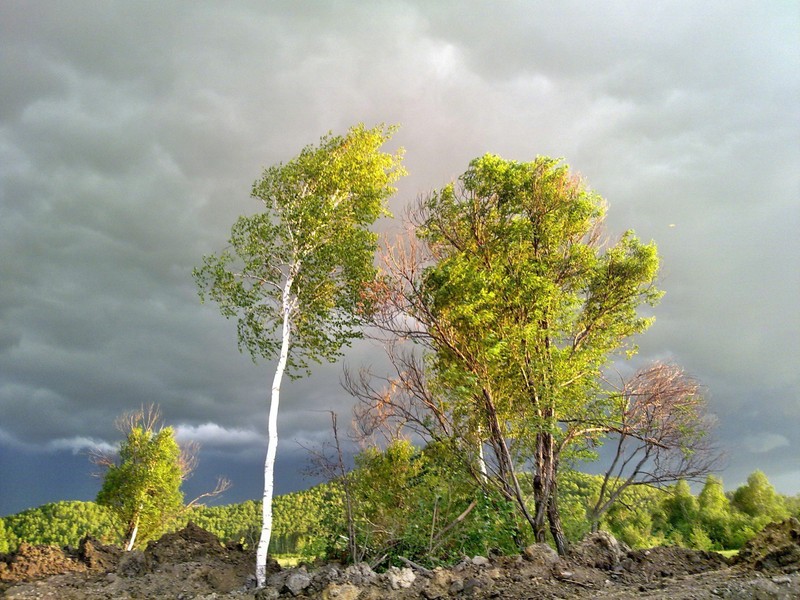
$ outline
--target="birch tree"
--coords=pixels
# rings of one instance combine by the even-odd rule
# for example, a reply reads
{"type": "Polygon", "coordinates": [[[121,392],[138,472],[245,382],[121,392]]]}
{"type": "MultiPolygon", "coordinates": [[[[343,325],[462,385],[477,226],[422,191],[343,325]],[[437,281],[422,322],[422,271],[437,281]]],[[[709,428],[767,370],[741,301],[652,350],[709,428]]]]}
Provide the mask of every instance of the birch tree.
{"type": "Polygon", "coordinates": [[[361,316],[369,307],[362,288],[375,276],[374,259],[377,237],[369,228],[379,216],[387,214],[386,201],[396,191],[392,184],[405,173],[402,166],[402,149],[393,154],[379,151],[396,129],[380,125],[370,130],[359,124],[342,136],[325,135],[317,146],[307,146],[291,161],[268,168],[252,187],[252,196],[263,204],[263,212],[239,218],[232,227],[229,248],[204,258],[204,265],[193,272],[203,301],[207,297],[217,302],[224,317],[238,319],[239,348],[256,358],[277,359],[269,402],[267,455],[265,462],[261,536],[257,550],[256,574],[259,587],[265,584],[266,562],[272,526],[272,502],[275,459],[278,439],[277,422],[281,385],[284,374],[294,377],[309,373],[310,362],[333,361],[340,356],[342,348],[359,335],[361,316]]]}
{"type": "Polygon", "coordinates": [[[181,450],[174,437],[174,429],[160,426],[160,413],[155,405],[123,415],[117,421],[117,428],[126,433],[126,438],[120,445],[118,463],[108,456],[95,463],[106,467],[102,486],[97,498],[97,504],[109,507],[125,529],[125,546],[128,551],[139,545],[162,534],[182,511],[184,498],[180,489],[183,478],[181,450]]]}

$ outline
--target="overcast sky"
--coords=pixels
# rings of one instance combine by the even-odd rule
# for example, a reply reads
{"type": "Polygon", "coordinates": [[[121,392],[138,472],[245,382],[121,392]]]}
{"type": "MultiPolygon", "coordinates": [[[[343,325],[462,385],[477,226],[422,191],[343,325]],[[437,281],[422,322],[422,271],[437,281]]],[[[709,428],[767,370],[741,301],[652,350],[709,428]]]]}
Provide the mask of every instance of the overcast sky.
{"type": "MultiPolygon", "coordinates": [[[[658,322],[639,340],[642,360],[673,359],[704,383],[728,465],[722,475],[729,490],[760,467],[782,493],[800,493],[800,241],[800,4],[794,0],[661,2],[306,1],[266,2],[40,2],[3,0],[0,11],[0,516],[57,499],[93,499],[99,487],[85,455],[89,448],[116,445],[115,417],[144,403],[157,403],[181,437],[202,443],[201,462],[188,493],[212,487],[217,473],[233,479],[225,503],[260,497],[270,368],[237,353],[235,323],[221,318],[215,305],[200,305],[190,273],[204,255],[223,248],[235,217],[258,208],[248,191],[264,167],[289,159],[329,130],[340,133],[357,122],[402,124],[392,144],[405,146],[409,173],[391,204],[394,210],[463,173],[471,159],[488,152],[524,162],[540,154],[561,157],[609,202],[608,230],[614,235],[632,227],[643,240],[655,239],[662,257],[661,287],[668,292],[655,313],[658,322]]],[[[352,401],[339,387],[342,364],[317,368],[312,378],[284,384],[276,491],[284,492],[311,484],[302,475],[306,450],[330,438],[328,409],[349,420],[352,401]]],[[[363,343],[349,352],[347,363],[356,366],[381,351],[363,343]]]]}

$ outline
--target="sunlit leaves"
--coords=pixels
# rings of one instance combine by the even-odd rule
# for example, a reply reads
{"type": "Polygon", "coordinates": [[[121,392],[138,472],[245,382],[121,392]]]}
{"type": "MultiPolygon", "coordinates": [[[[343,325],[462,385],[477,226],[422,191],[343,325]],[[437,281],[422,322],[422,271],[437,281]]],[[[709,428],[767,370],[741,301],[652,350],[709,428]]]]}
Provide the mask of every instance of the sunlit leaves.
{"type": "Polygon", "coordinates": [[[606,203],[556,160],[541,157],[530,163],[519,163],[488,155],[474,160],[457,185],[450,185],[431,195],[425,205],[426,217],[417,234],[429,244],[436,261],[425,273],[424,283],[430,309],[438,324],[447,323],[449,340],[437,348],[440,373],[453,368],[453,345],[461,352],[460,368],[483,373],[481,383],[505,392],[497,401],[511,407],[529,406],[528,419],[536,418],[537,411],[549,406],[554,418],[579,416],[597,389],[600,372],[614,354],[631,348],[630,337],[645,330],[652,321],[636,314],[641,304],[654,304],[660,295],[654,284],[659,265],[655,244],[643,244],[629,231],[616,244],[605,244],[600,236],[606,203]],[[507,381],[516,381],[509,390],[507,381]]]}
{"type": "Polygon", "coordinates": [[[102,487],[97,497],[98,504],[109,508],[125,529],[128,536],[138,525],[137,543],[141,545],[150,539],[157,537],[167,529],[183,508],[183,495],[180,490],[182,475],[180,460],[181,451],[174,437],[174,431],[170,426],[156,430],[142,422],[132,427],[120,447],[118,463],[110,465],[104,476],[102,487]]]}
{"type": "Polygon", "coordinates": [[[369,130],[360,125],[350,129],[345,136],[324,136],[318,146],[307,146],[291,161],[268,168],[253,185],[252,196],[263,204],[263,212],[239,218],[233,226],[228,250],[204,258],[204,265],[193,272],[202,296],[217,301],[224,316],[237,318],[240,349],[256,357],[273,358],[280,348],[280,336],[276,334],[281,325],[287,284],[291,282],[289,299],[293,332],[288,371],[290,375],[307,371],[309,361],[335,360],[348,340],[359,335],[357,327],[365,307],[364,283],[375,277],[374,258],[376,235],[367,228],[380,216],[386,214],[386,200],[395,190],[393,183],[405,173],[401,165],[402,151],[391,154],[379,150],[391,137],[396,128],[379,126],[369,130]]]}

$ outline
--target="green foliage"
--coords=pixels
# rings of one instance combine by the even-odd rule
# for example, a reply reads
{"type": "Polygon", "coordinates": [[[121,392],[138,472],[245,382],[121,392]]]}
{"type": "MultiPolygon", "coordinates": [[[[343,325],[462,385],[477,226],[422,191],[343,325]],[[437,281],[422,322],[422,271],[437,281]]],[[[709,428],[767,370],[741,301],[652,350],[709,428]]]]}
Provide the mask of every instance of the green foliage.
{"type": "MultiPolygon", "coordinates": [[[[602,246],[597,235],[606,212],[603,198],[589,190],[557,160],[541,156],[532,162],[521,163],[489,155],[474,159],[458,183],[431,195],[425,205],[425,217],[416,234],[427,244],[436,262],[424,271],[413,316],[427,326],[435,356],[431,363],[438,385],[457,391],[453,412],[471,416],[459,429],[459,435],[474,436],[477,428],[495,437],[494,447],[500,447],[500,437],[512,445],[517,465],[531,459],[541,486],[535,491],[538,514],[543,515],[558,466],[577,456],[586,457],[588,444],[595,441],[608,417],[608,400],[601,387],[602,371],[614,355],[635,353],[631,337],[646,330],[653,320],[637,314],[639,306],[656,303],[662,294],[654,287],[659,265],[655,244],[643,244],[629,231],[614,245],[602,246]]],[[[543,518],[537,527],[539,536],[543,535],[543,518]]]]}
{"type": "Polygon", "coordinates": [[[598,495],[601,481],[599,476],[591,475],[568,469],[563,469],[560,477],[558,489],[559,494],[558,501],[562,517],[565,534],[570,542],[575,542],[583,538],[590,530],[589,523],[587,517],[587,511],[590,500],[598,495]]]}
{"type": "Polygon", "coordinates": [[[307,371],[309,361],[336,360],[344,343],[360,334],[356,327],[364,310],[363,284],[374,277],[375,269],[373,265],[377,236],[367,228],[380,216],[386,214],[385,201],[396,190],[391,184],[404,174],[401,151],[394,155],[378,151],[390,138],[396,129],[379,126],[369,130],[360,125],[350,129],[346,136],[324,136],[318,146],[308,146],[292,161],[268,168],[253,185],[252,196],[264,204],[264,211],[251,216],[241,216],[232,227],[229,250],[204,258],[204,266],[193,271],[203,300],[207,296],[218,303],[224,317],[237,317],[239,346],[253,357],[273,358],[278,354],[282,340],[279,332],[287,312],[290,316],[292,335],[287,374],[294,375],[307,371]]]}
{"type": "Polygon", "coordinates": [[[354,508],[358,547],[372,560],[387,554],[390,562],[400,556],[428,564],[452,561],[463,555],[486,554],[489,550],[513,552],[526,542],[512,504],[495,494],[481,491],[458,465],[446,444],[432,444],[421,451],[406,441],[395,441],[382,452],[371,447],[357,456],[355,471],[351,474],[354,494],[354,508]]]}
{"type": "Polygon", "coordinates": [[[107,543],[117,543],[121,534],[117,520],[109,510],[92,502],[72,501],[63,501],[44,505],[0,519],[0,552],[15,550],[21,541],[36,545],[77,546],[80,539],[88,535],[107,543]]]}
{"type": "Polygon", "coordinates": [[[627,488],[618,501],[614,503],[602,520],[602,527],[607,529],[619,539],[634,548],[645,548],[663,544],[664,538],[662,534],[657,531],[656,524],[661,515],[660,503],[664,498],[664,492],[654,488],[639,486],[627,488]]]}
{"type": "Polygon", "coordinates": [[[800,494],[793,496],[785,497],[786,507],[790,514],[796,518],[800,519],[800,494]]]}
{"type": "Polygon", "coordinates": [[[717,550],[734,547],[735,542],[732,537],[733,528],[735,518],[732,514],[732,509],[729,501],[724,492],[722,480],[714,476],[708,476],[703,488],[698,497],[698,518],[711,543],[710,549],[717,550]]]}
{"type": "Polygon", "coordinates": [[[259,502],[251,500],[243,503],[211,507],[201,506],[193,508],[187,518],[200,527],[212,533],[224,541],[236,541],[251,546],[257,541],[257,533],[252,533],[260,531],[261,507],[259,502]]]}
{"type": "Polygon", "coordinates": [[[682,480],[678,482],[661,503],[662,515],[659,524],[662,530],[666,533],[668,538],[680,545],[688,542],[697,519],[699,510],[698,501],[692,493],[688,483],[682,480]]]}
{"type": "Polygon", "coordinates": [[[740,511],[760,521],[765,520],[764,524],[771,521],[787,518],[790,513],[782,496],[778,494],[763,472],[755,471],[748,478],[746,484],[736,489],[733,495],[731,504],[740,511]]]}
{"type": "Polygon", "coordinates": [[[0,518],[0,554],[6,553],[10,552],[17,547],[18,543],[16,536],[6,527],[4,518],[0,518]]]}
{"type": "Polygon", "coordinates": [[[180,459],[181,452],[171,427],[165,427],[157,431],[149,424],[141,420],[131,426],[126,439],[121,443],[118,464],[111,464],[105,473],[102,487],[97,497],[97,503],[108,508],[122,526],[128,539],[136,531],[136,544],[141,547],[149,540],[157,538],[171,526],[183,509],[183,495],[180,489],[182,478],[180,459]]]}
{"type": "MultiPolygon", "coordinates": [[[[270,554],[283,556],[294,555],[309,561],[330,554],[344,530],[342,490],[336,483],[328,483],[305,490],[275,497],[273,501],[273,528],[270,543],[270,554]]],[[[261,504],[256,501],[247,501],[242,503],[222,506],[193,508],[189,517],[194,523],[216,535],[222,540],[239,542],[248,547],[254,547],[258,541],[261,529],[261,504]]]]}
{"type": "Polygon", "coordinates": [[[316,486],[303,492],[280,496],[275,499],[274,508],[275,520],[270,550],[279,554],[293,554],[311,558],[327,556],[342,538],[344,529],[344,495],[340,485],[333,483],[316,486]]]}
{"type": "MultiPolygon", "coordinates": [[[[640,486],[626,488],[618,501],[604,514],[600,524],[601,528],[610,532],[618,539],[635,548],[651,547],[662,543],[664,538],[654,530],[654,516],[660,513],[660,505],[664,494],[658,489],[640,486]]],[[[565,532],[569,540],[574,543],[583,538],[590,530],[589,511],[596,502],[602,483],[602,476],[587,474],[572,470],[563,470],[559,480],[559,504],[561,508],[565,532]]]]}
{"type": "MultiPolygon", "coordinates": [[[[392,446],[384,453],[370,449],[359,457],[359,469],[351,475],[358,491],[357,512],[359,539],[376,553],[389,551],[390,558],[402,556],[431,564],[452,562],[464,555],[485,554],[491,550],[512,554],[531,541],[511,504],[494,494],[483,494],[452,464],[457,464],[447,448],[437,444],[421,451],[404,442],[392,446]],[[475,506],[462,521],[443,531],[475,500],[475,506]]],[[[605,516],[600,526],[633,548],[644,548],[669,543],[676,543],[704,550],[738,549],[764,526],[763,517],[754,517],[736,509],[722,492],[722,480],[711,476],[695,499],[685,481],[668,492],[646,487],[631,487],[605,516]]],[[[277,555],[294,555],[308,562],[320,557],[342,558],[346,550],[343,494],[340,483],[330,483],[275,498],[275,518],[271,552],[277,555]]],[[[0,552],[14,551],[21,542],[76,547],[83,536],[90,535],[108,544],[120,541],[123,533],[110,509],[91,502],[72,501],[48,504],[0,519],[0,552]]],[[[212,507],[195,507],[172,523],[172,528],[182,527],[188,519],[224,540],[254,545],[260,532],[261,508],[257,500],[236,504],[212,507]]],[[[559,501],[563,508],[565,529],[570,540],[576,542],[588,531],[586,512],[598,491],[602,477],[565,470],[559,485],[559,501]]],[[[753,479],[763,486],[760,475],[753,479]]]]}

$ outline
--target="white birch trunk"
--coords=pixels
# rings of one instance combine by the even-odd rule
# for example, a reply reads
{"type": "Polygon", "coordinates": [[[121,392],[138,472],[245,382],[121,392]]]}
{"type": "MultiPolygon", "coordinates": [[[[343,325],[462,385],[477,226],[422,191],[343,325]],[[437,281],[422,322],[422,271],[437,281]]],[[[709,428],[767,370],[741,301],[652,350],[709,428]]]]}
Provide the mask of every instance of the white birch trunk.
{"type": "Polygon", "coordinates": [[[286,367],[291,336],[291,315],[293,307],[292,292],[293,276],[287,279],[283,292],[282,301],[283,320],[281,349],[273,380],[268,418],[268,443],[264,471],[264,492],[262,502],[262,529],[256,557],[256,578],[258,587],[264,587],[266,580],[266,570],[268,551],[272,528],[272,503],[274,488],[274,467],[278,442],[277,420],[279,405],[281,381],[286,367]]]}
{"type": "Polygon", "coordinates": [[[479,468],[481,476],[483,483],[486,483],[488,479],[488,472],[486,464],[483,443],[482,439],[479,442],[479,468]]]}
{"type": "Polygon", "coordinates": [[[481,476],[482,482],[486,483],[488,479],[488,472],[485,459],[483,438],[482,437],[482,431],[479,425],[478,430],[479,435],[478,444],[478,448],[479,468],[481,476]]]}
{"type": "Polygon", "coordinates": [[[138,533],[138,528],[140,519],[140,515],[138,512],[135,518],[134,527],[131,534],[129,541],[126,547],[126,551],[131,551],[134,546],[136,538],[138,533]]]}

